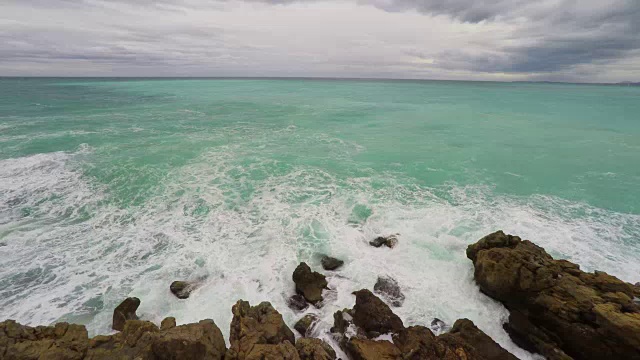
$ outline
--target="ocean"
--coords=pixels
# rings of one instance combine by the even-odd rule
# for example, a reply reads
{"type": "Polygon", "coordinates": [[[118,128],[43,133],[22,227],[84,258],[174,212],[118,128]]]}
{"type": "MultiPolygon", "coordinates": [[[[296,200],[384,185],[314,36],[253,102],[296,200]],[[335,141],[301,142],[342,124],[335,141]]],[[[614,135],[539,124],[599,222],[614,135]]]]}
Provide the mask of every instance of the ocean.
{"type": "Polygon", "coordinates": [[[291,274],[301,260],[329,276],[324,307],[312,310],[323,320],[315,334],[326,339],[334,311],[354,305],[353,290],[372,288],[378,275],[390,275],[398,281],[407,299],[402,307],[393,309],[408,325],[427,325],[436,317],[451,325],[457,319],[467,317],[509,350],[525,360],[533,357],[513,344],[500,326],[509,314],[500,304],[481,294],[473,279],[473,266],[464,254],[467,245],[498,229],[534,241],[556,257],[578,262],[585,271],[602,270],[630,282],[640,281],[640,87],[594,85],[525,83],[292,79],[116,79],[0,78],[0,319],[11,318],[31,326],[61,321],[86,324],[91,335],[110,333],[112,309],[128,295],[141,298],[140,317],[157,322],[167,316],[176,316],[178,324],[213,318],[228,340],[231,306],[240,298],[254,303],[270,301],[291,327],[300,316],[286,306],[286,299],[295,292],[291,274]],[[202,280],[202,284],[188,300],[178,300],[168,290],[172,280],[202,280]],[[367,242],[378,236],[398,233],[399,245],[393,249],[371,247],[367,242]],[[332,274],[321,270],[320,253],[346,260],[345,266],[332,274]]]}

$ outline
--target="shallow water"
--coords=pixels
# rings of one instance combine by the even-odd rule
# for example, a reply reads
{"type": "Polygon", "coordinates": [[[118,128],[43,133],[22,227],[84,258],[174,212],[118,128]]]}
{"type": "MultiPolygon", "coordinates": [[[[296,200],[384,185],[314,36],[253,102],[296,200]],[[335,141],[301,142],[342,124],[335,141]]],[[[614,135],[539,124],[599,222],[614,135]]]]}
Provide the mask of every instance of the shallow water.
{"type": "Polygon", "coordinates": [[[294,292],[291,275],[298,262],[306,261],[318,271],[320,252],[347,260],[343,269],[330,275],[325,307],[313,310],[325,321],[316,331],[325,337],[335,310],[353,306],[352,290],[372,288],[378,275],[388,274],[397,279],[407,298],[403,306],[394,310],[408,325],[429,324],[435,316],[450,324],[465,316],[522,359],[532,357],[512,344],[500,326],[508,314],[503,307],[480,293],[473,281],[473,267],[464,252],[468,244],[498,229],[528,238],[545,247],[553,255],[577,262],[586,270],[602,269],[627,281],[640,282],[640,88],[589,85],[450,82],[291,80],[210,80],[0,79],[0,246],[0,317],[31,324],[71,321],[86,324],[91,334],[109,333],[112,310],[126,295],[143,299],[138,314],[158,322],[165,316],[175,316],[179,324],[212,317],[227,336],[233,302],[241,298],[253,303],[270,300],[291,326],[299,316],[287,308],[284,300],[294,292]],[[205,278],[202,286],[187,300],[178,300],[167,291],[172,280],[205,278]],[[400,245],[392,250],[371,248],[367,242],[377,235],[399,233],[400,245]]]}

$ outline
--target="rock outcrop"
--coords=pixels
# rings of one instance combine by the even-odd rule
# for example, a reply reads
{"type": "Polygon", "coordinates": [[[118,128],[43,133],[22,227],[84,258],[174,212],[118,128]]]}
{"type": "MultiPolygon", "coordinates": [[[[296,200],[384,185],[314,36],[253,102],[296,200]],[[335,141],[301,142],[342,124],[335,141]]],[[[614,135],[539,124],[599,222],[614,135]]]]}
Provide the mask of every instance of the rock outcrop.
{"type": "Polygon", "coordinates": [[[140,299],[133,297],[129,297],[116,307],[113,314],[112,325],[112,329],[119,331],[123,331],[126,320],[137,320],[138,318],[136,314],[136,311],[140,304],[140,299]]]}
{"type": "Polygon", "coordinates": [[[227,352],[225,360],[271,359],[299,359],[295,346],[295,336],[283,320],[281,314],[274,309],[270,303],[264,302],[252,307],[248,302],[240,300],[232,307],[233,317],[230,328],[230,347],[227,352]]]}
{"type": "Polygon", "coordinates": [[[319,339],[309,338],[304,338],[297,341],[295,346],[298,352],[298,354],[301,360],[336,360],[336,353],[330,345],[323,341],[319,339]]]}
{"type": "Polygon", "coordinates": [[[303,296],[309,303],[316,304],[322,301],[322,293],[323,289],[327,288],[328,283],[327,282],[325,276],[317,272],[312,272],[310,268],[306,263],[301,262],[295,270],[292,277],[296,287],[296,291],[303,296]]]}
{"type": "Polygon", "coordinates": [[[161,330],[151,322],[136,320],[127,320],[122,332],[110,336],[97,336],[89,340],[85,326],[61,323],[49,327],[39,326],[35,328],[24,326],[10,320],[0,323],[0,359],[39,359],[74,360],[144,359],[149,360],[180,359],[192,359],[223,360],[226,349],[221,331],[212,320],[204,320],[196,324],[178,326],[165,330],[161,330]]]}
{"type": "Polygon", "coordinates": [[[400,307],[404,303],[405,297],[400,288],[396,280],[388,276],[379,276],[374,286],[374,292],[386,298],[392,305],[396,307],[400,307]]]}
{"type": "Polygon", "coordinates": [[[472,260],[475,268],[474,277],[483,292],[504,304],[510,312],[509,320],[504,327],[516,344],[528,350],[540,353],[549,359],[626,359],[633,360],[640,359],[640,307],[633,299],[640,296],[637,288],[603,272],[588,273],[581,271],[578,265],[565,260],[555,260],[542,248],[527,240],[498,231],[485,237],[467,248],[467,257],[472,260]]]}
{"type": "Polygon", "coordinates": [[[334,314],[334,325],[331,330],[335,335],[340,345],[353,360],[423,360],[428,359],[463,360],[517,360],[517,358],[502,348],[489,337],[475,326],[470,320],[464,319],[457,321],[450,332],[436,337],[429,328],[422,326],[413,326],[406,329],[401,321],[384,302],[366,289],[355,292],[356,298],[356,304],[353,309],[345,309],[334,314]],[[382,334],[391,334],[393,342],[375,339],[382,334]]]}

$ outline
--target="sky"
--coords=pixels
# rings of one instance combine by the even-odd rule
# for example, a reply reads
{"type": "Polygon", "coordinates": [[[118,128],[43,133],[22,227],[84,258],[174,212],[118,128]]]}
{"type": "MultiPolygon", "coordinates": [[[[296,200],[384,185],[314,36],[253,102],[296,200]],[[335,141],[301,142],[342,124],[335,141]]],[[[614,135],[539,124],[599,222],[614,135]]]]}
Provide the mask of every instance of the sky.
{"type": "Polygon", "coordinates": [[[0,76],[162,76],[333,77],[432,79],[463,80],[609,82],[640,81],[640,0],[156,0],[1,0],[0,5],[0,76]]]}

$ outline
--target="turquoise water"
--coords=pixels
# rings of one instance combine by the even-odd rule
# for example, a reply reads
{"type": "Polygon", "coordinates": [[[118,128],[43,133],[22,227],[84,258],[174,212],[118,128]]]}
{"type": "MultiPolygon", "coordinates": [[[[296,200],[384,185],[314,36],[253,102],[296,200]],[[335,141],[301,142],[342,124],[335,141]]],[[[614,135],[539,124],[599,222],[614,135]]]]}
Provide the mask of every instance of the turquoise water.
{"type": "Polygon", "coordinates": [[[510,349],[514,349],[499,325],[504,309],[479,293],[472,280],[472,266],[463,254],[467,244],[498,228],[536,241],[554,254],[580,263],[586,270],[601,269],[635,283],[640,277],[640,88],[596,85],[412,81],[278,80],[0,79],[0,245],[0,317],[36,324],[65,320],[86,323],[92,333],[108,333],[111,309],[126,295],[142,297],[141,312],[152,320],[175,314],[179,323],[211,317],[225,329],[233,302],[240,297],[253,301],[270,300],[293,323],[297,317],[283,303],[293,290],[289,275],[299,260],[319,268],[318,253],[332,253],[348,260],[345,269],[329,280],[333,290],[319,315],[329,321],[334,310],[352,305],[351,290],[372,286],[378,274],[389,273],[404,287],[408,302],[397,311],[408,323],[423,324],[437,316],[450,322],[466,315],[510,349]],[[179,278],[206,278],[196,296],[181,302],[168,295],[168,283],[179,278]],[[400,233],[400,247],[391,251],[369,248],[367,241],[378,234],[400,233]]]}

